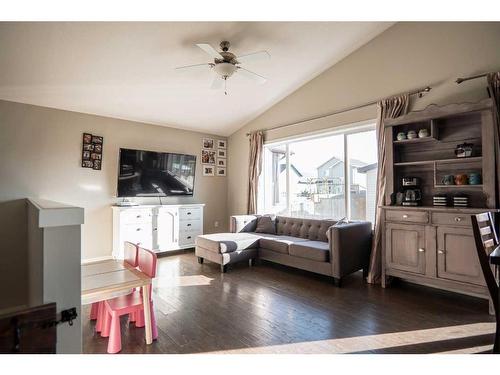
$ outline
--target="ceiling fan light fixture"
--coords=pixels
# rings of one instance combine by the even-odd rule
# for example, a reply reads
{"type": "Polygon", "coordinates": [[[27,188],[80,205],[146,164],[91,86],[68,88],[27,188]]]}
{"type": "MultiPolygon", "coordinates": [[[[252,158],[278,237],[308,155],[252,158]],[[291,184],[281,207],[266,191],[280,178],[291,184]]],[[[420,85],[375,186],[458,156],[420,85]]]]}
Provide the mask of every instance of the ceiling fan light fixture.
{"type": "Polygon", "coordinates": [[[190,69],[191,70],[197,69],[200,67],[207,66],[216,73],[213,78],[211,89],[219,89],[224,85],[224,92],[227,96],[227,80],[237,71],[241,71],[240,75],[245,77],[259,84],[262,84],[266,82],[266,78],[241,66],[242,62],[245,63],[249,61],[253,61],[270,58],[270,54],[266,51],[261,51],[242,55],[239,57],[229,51],[230,43],[227,41],[221,41],[220,46],[222,51],[218,51],[209,44],[205,43],[195,44],[212,58],[211,62],[204,64],[198,64],[183,66],[176,68],[178,70],[190,69]]]}
{"type": "Polygon", "coordinates": [[[224,63],[219,63],[215,65],[213,69],[217,72],[216,73],[220,75],[221,77],[226,78],[230,77],[235,72],[237,68],[234,64],[223,62],[224,63]]]}

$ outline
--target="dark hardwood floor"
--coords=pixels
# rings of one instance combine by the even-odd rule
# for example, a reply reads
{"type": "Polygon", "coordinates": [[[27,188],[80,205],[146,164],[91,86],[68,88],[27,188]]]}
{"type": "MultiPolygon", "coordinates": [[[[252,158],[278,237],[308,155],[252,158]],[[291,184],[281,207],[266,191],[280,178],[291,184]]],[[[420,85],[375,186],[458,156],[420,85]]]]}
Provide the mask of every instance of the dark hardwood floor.
{"type": "MultiPolygon", "coordinates": [[[[234,265],[226,274],[220,274],[218,265],[208,262],[200,266],[192,252],[159,258],[157,277],[154,282],[154,299],[159,335],[159,339],[149,346],[144,344],[144,330],[128,324],[125,316],[122,321],[122,353],[444,353],[474,353],[490,351],[493,343],[494,317],[488,315],[488,301],[400,282],[387,289],[363,283],[361,272],[344,279],[342,288],[335,287],[329,278],[265,262],[252,267],[245,264],[234,265]]],[[[106,353],[107,340],[94,333],[94,323],[88,320],[89,306],[84,306],[83,345],[85,353],[106,353]]]]}

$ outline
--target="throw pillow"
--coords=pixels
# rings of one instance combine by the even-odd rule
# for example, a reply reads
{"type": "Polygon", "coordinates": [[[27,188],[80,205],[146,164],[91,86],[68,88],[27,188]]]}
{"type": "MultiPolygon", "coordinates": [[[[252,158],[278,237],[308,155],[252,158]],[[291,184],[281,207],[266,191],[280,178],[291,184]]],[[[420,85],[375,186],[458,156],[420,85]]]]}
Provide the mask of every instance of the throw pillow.
{"type": "Polygon", "coordinates": [[[344,217],[339,220],[326,231],[326,235],[328,240],[330,241],[330,228],[333,227],[338,227],[349,223],[349,219],[348,221],[347,217],[344,217]]]}
{"type": "Polygon", "coordinates": [[[340,225],[345,224],[349,223],[349,219],[348,221],[347,217],[344,217],[342,218],[335,223],[334,226],[342,226],[340,225]]]}
{"type": "Polygon", "coordinates": [[[264,216],[260,216],[257,220],[257,226],[255,230],[256,233],[258,233],[276,234],[275,216],[267,215],[262,215],[264,216]]]}

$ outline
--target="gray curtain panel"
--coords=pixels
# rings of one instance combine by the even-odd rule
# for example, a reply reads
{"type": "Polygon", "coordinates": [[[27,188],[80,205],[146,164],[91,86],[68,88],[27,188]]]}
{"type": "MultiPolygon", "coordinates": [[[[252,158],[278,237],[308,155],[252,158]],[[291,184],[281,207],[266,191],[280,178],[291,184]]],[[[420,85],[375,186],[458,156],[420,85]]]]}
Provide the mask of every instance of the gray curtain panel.
{"type": "Polygon", "coordinates": [[[406,94],[381,100],[377,105],[377,120],[376,129],[378,145],[378,163],[377,182],[376,205],[375,226],[374,230],[370,263],[368,278],[368,283],[380,283],[381,279],[382,229],[380,225],[382,210],[377,206],[386,204],[385,200],[386,186],[386,153],[385,146],[386,142],[384,128],[384,120],[388,118],[395,118],[408,113],[410,94],[406,94]]]}
{"type": "Polygon", "coordinates": [[[496,105],[497,113],[497,119],[500,120],[500,72],[497,72],[493,73],[489,73],[487,77],[488,87],[490,94],[496,105]]]}
{"type": "Polygon", "coordinates": [[[249,163],[249,178],[248,189],[247,212],[249,214],[256,214],[257,210],[257,198],[259,178],[262,167],[262,160],[264,136],[262,131],[258,131],[250,134],[249,139],[250,144],[249,163]]]}
{"type": "Polygon", "coordinates": [[[496,110],[496,123],[494,135],[496,148],[495,146],[496,174],[496,195],[497,202],[500,201],[500,170],[499,172],[500,164],[500,72],[496,72],[494,73],[489,73],[487,77],[488,87],[489,93],[495,104],[496,110]]]}

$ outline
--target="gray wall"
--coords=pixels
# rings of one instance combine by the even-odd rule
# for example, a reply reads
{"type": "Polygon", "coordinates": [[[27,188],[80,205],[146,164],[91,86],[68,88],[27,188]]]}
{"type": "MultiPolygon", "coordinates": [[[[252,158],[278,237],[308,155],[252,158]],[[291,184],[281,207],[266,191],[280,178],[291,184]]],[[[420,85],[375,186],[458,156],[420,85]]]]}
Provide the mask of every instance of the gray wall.
{"type": "MultiPolygon", "coordinates": [[[[2,287],[2,300],[10,305],[22,304],[26,297],[26,257],[27,251],[26,228],[26,204],[23,198],[30,197],[48,199],[85,208],[85,221],[82,239],[82,258],[86,259],[111,255],[112,241],[112,211],[110,206],[116,202],[115,196],[118,166],[118,151],[120,147],[184,153],[197,155],[197,165],[194,197],[186,197],[162,199],[163,203],[205,203],[205,233],[226,229],[228,224],[226,204],[227,198],[227,177],[203,177],[200,161],[202,138],[207,135],[195,132],[41,107],[4,101],[0,101],[0,231],[1,244],[0,283],[2,287]],[[82,132],[89,132],[104,137],[103,169],[99,172],[81,167],[82,132]],[[19,291],[4,287],[6,280],[19,282],[19,291]],[[215,220],[220,223],[219,229],[214,227],[215,220]]],[[[141,203],[158,203],[157,199],[145,199],[141,203]]]]}
{"type": "MultiPolygon", "coordinates": [[[[414,109],[420,109],[432,103],[445,104],[453,102],[476,101],[486,97],[485,80],[476,80],[457,85],[453,82],[458,76],[500,70],[500,23],[436,23],[412,22],[408,23],[398,23],[287,97],[250,123],[230,136],[228,175],[228,214],[245,213],[248,172],[248,139],[245,135],[247,131],[290,123],[331,112],[431,84],[434,88],[429,94],[415,102],[414,109]]],[[[376,107],[366,108],[327,118],[309,122],[275,131],[267,132],[265,140],[275,140],[376,118],[376,107]]]]}

